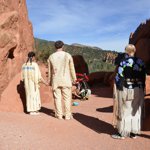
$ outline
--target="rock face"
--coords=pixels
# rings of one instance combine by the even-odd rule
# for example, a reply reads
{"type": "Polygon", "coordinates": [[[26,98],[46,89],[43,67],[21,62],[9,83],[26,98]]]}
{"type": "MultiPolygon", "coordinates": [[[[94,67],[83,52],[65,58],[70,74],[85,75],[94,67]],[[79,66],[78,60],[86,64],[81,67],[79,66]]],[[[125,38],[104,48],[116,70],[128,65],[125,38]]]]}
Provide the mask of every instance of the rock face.
{"type": "MultiPolygon", "coordinates": [[[[34,42],[33,34],[32,29],[32,25],[28,19],[28,15],[27,11],[26,2],[25,0],[0,0],[0,84],[0,99],[1,97],[0,105],[0,110],[5,108],[5,100],[1,98],[3,93],[4,93],[6,88],[13,82],[20,71],[21,70],[21,66],[24,62],[26,59],[27,53],[32,50],[33,50],[34,42]]],[[[13,106],[16,105],[17,101],[14,96],[13,101],[13,106]]],[[[12,107],[10,102],[10,105],[6,106],[7,108],[8,109],[12,107]]],[[[12,85],[16,88],[17,88],[17,84],[12,85]]],[[[8,95],[11,90],[10,88],[10,91],[6,91],[9,93],[7,93],[8,95]]],[[[7,105],[9,101],[7,98],[7,105]]]]}
{"type": "Polygon", "coordinates": [[[116,58],[118,54],[113,52],[107,52],[105,57],[104,57],[103,61],[107,63],[114,64],[115,62],[115,58],[116,58]]]}
{"type": "Polygon", "coordinates": [[[114,79],[115,75],[115,72],[96,72],[92,73],[88,75],[89,79],[89,85],[91,86],[99,84],[104,85],[111,86],[109,87],[113,88],[114,79]]]}
{"type": "Polygon", "coordinates": [[[143,121],[143,130],[145,130],[150,131],[150,83],[149,85],[150,81],[150,76],[146,76],[146,84],[147,82],[146,87],[145,93],[146,91],[145,100],[144,106],[143,121]]]}
{"type": "Polygon", "coordinates": [[[144,23],[141,23],[134,33],[131,33],[130,37],[129,42],[130,43],[135,45],[137,50],[136,55],[140,58],[144,60],[146,65],[147,73],[150,74],[150,20],[148,20],[144,23]]]}
{"type": "Polygon", "coordinates": [[[88,66],[84,59],[81,55],[74,55],[73,58],[74,63],[75,67],[76,73],[82,73],[83,74],[84,73],[89,74],[88,66]]]}

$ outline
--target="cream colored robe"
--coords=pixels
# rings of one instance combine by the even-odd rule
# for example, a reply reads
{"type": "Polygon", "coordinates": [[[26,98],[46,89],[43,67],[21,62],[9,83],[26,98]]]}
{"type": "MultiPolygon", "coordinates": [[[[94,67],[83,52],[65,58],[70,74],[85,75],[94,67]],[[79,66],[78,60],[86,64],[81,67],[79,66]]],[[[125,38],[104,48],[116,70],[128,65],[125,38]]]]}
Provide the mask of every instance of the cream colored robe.
{"type": "Polygon", "coordinates": [[[74,65],[72,57],[69,53],[62,51],[58,51],[60,52],[56,52],[51,55],[50,56],[48,59],[48,73],[49,79],[51,83],[52,89],[54,90],[58,87],[72,87],[72,82],[76,81],[76,77],[74,65]]]}
{"type": "Polygon", "coordinates": [[[27,112],[36,111],[40,110],[41,106],[40,94],[39,89],[39,81],[40,83],[42,76],[41,78],[41,74],[38,64],[34,62],[30,63],[31,62],[23,64],[22,69],[22,80],[24,81],[26,97],[26,102],[27,112]]]}

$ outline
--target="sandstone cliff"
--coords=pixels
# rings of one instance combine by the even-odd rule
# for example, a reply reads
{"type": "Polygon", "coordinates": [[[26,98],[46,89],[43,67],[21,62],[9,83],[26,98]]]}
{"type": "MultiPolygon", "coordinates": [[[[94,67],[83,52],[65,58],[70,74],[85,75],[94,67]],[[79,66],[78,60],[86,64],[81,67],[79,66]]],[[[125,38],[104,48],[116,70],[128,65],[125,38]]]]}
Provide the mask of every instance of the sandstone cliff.
{"type": "Polygon", "coordinates": [[[89,74],[89,71],[88,66],[83,57],[84,56],[78,55],[74,55],[73,58],[74,63],[75,67],[75,69],[76,73],[80,73],[85,74],[83,73],[89,74]]]}
{"type": "Polygon", "coordinates": [[[8,87],[13,83],[12,89],[13,88],[15,88],[17,92],[17,83],[12,80],[16,80],[15,77],[20,72],[21,68],[21,66],[26,59],[26,58],[28,51],[34,50],[33,49],[34,41],[32,29],[32,25],[29,20],[27,11],[26,2],[25,0],[0,0],[0,99],[1,97],[0,106],[0,110],[5,110],[5,107],[9,109],[9,107],[15,106],[17,103],[16,97],[15,96],[10,98],[11,99],[13,99],[13,105],[9,104],[9,105],[5,105],[5,101],[7,101],[7,104],[9,103],[9,92],[12,90],[8,91],[7,92],[7,87],[8,87]],[[4,96],[4,94],[8,96],[6,99],[4,96]]]}
{"type": "Polygon", "coordinates": [[[146,22],[145,23],[141,23],[137,29],[136,28],[135,32],[130,34],[129,44],[130,43],[135,45],[137,50],[136,55],[140,58],[142,58],[145,62],[147,70],[147,73],[150,74],[150,20],[146,20],[146,22]]]}

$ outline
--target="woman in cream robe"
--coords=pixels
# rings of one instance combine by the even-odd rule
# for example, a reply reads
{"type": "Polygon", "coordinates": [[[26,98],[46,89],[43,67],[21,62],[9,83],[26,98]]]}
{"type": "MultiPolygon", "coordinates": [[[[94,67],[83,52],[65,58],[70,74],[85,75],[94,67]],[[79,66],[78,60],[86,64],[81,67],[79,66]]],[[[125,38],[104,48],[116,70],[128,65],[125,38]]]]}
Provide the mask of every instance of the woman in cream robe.
{"type": "Polygon", "coordinates": [[[38,114],[39,109],[40,111],[41,106],[41,102],[39,88],[39,82],[41,81],[45,82],[42,77],[41,74],[38,64],[35,62],[34,61],[35,53],[33,52],[29,52],[28,57],[28,58],[27,62],[23,64],[22,69],[22,79],[24,82],[26,97],[26,102],[27,112],[30,112],[31,116],[33,114],[38,114]]]}

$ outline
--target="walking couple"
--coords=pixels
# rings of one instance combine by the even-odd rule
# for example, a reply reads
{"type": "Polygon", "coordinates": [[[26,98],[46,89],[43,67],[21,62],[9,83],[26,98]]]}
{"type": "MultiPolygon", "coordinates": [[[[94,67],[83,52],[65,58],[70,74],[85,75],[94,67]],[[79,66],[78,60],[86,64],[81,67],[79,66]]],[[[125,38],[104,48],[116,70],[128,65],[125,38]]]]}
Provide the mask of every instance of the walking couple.
{"type": "Polygon", "coordinates": [[[64,103],[65,111],[64,115],[66,120],[68,120],[72,119],[71,107],[72,93],[72,84],[76,82],[76,77],[74,65],[72,57],[68,52],[63,51],[64,43],[61,41],[56,41],[55,44],[56,52],[49,56],[48,61],[48,80],[47,82],[42,78],[40,70],[38,65],[36,62],[35,57],[35,53],[33,52],[29,52],[27,62],[23,64],[22,69],[22,79],[24,82],[25,89],[26,95],[26,104],[27,112],[28,112],[32,115],[38,114],[41,107],[40,93],[39,90],[39,83],[42,82],[52,87],[53,94],[55,106],[55,117],[62,120],[63,116],[62,104],[61,102],[62,98],[64,99],[64,103]]]}

